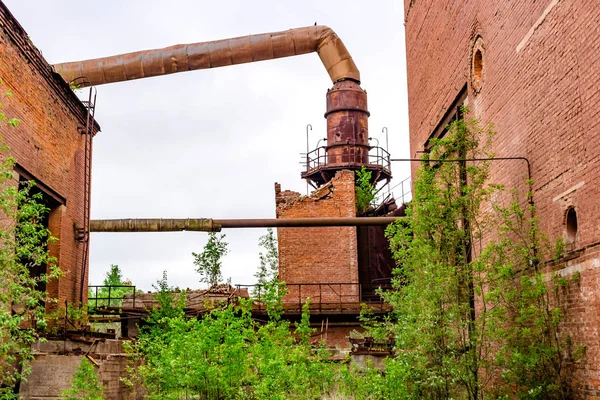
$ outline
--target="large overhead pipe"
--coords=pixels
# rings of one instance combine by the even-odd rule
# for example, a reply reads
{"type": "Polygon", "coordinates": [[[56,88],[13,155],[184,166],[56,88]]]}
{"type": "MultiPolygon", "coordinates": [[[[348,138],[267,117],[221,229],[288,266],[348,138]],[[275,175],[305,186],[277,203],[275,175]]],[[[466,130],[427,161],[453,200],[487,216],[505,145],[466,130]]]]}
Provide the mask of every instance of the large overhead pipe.
{"type": "Polygon", "coordinates": [[[347,79],[360,83],[360,74],[345,46],[332,29],[326,26],[312,26],[279,32],[258,34],[228,39],[198,43],[177,45],[160,49],[148,50],[89,60],[57,64],[53,67],[67,81],[82,77],[86,78],[82,86],[97,85],[194,70],[213,68],[285,57],[317,52],[333,83],[347,79]]]}
{"type": "MultiPolygon", "coordinates": [[[[360,73],[344,44],[331,28],[324,26],[312,26],[279,32],[251,35],[229,39],[173,46],[161,49],[148,50],[89,60],[57,64],[53,67],[68,82],[78,79],[82,86],[104,84],[201,69],[213,68],[317,52],[334,85],[327,93],[327,104],[325,116],[327,120],[327,146],[324,153],[318,151],[307,155],[307,171],[301,176],[320,185],[330,180],[340,169],[358,169],[365,164],[370,169],[369,155],[367,94],[360,86],[360,73]]],[[[374,180],[382,179],[377,169],[374,180]]]]}
{"type": "Polygon", "coordinates": [[[346,218],[308,218],[274,219],[209,219],[205,218],[197,219],[122,219],[90,220],[90,232],[158,232],[191,231],[217,232],[224,228],[257,228],[280,227],[320,227],[343,226],[363,226],[386,225],[398,220],[398,217],[350,217],[346,218]]]}

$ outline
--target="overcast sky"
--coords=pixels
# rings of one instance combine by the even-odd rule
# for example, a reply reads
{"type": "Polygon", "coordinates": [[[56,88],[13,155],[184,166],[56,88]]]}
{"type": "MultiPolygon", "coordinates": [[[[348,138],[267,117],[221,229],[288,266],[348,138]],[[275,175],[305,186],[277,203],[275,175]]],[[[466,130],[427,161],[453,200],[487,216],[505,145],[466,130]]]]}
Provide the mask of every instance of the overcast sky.
{"type": "MultiPolygon", "coordinates": [[[[326,135],[325,94],[331,83],[317,55],[309,55],[98,86],[97,119],[103,130],[94,139],[92,194],[92,218],[275,218],[274,182],[282,183],[282,188],[306,193],[306,183],[300,179],[300,153],[306,150],[306,125],[311,123],[310,142],[311,150],[326,135]]],[[[3,0],[50,63],[73,61],[179,44],[207,41],[319,24],[331,26],[344,42],[361,73],[362,87],[368,91],[370,135],[385,143],[382,127],[389,128],[389,147],[393,157],[409,157],[403,14],[403,2],[398,0],[372,1],[242,1],[76,0],[3,0]]],[[[167,269],[170,283],[185,288],[200,288],[191,253],[201,251],[208,237],[205,233],[163,233],[93,234],[91,238],[90,284],[100,284],[110,264],[118,264],[126,277],[146,291],[167,269]]],[[[223,274],[235,283],[251,283],[258,264],[258,238],[267,231],[262,229],[233,229],[225,231],[231,253],[225,258],[223,274]]],[[[408,165],[394,164],[393,169],[394,181],[398,182],[409,175],[408,165]]]]}

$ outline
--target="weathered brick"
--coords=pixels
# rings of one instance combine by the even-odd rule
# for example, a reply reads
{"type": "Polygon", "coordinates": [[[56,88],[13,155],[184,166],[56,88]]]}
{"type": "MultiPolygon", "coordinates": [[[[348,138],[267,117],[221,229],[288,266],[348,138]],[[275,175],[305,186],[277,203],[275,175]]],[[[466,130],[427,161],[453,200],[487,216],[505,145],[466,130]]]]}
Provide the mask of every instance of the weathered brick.
{"type": "MultiPolygon", "coordinates": [[[[83,218],[84,194],[83,186],[84,172],[84,136],[77,130],[86,123],[86,109],[66,83],[57,75],[30,41],[26,33],[10,13],[4,4],[0,2],[0,77],[3,81],[2,92],[11,91],[14,96],[2,99],[3,110],[8,117],[21,119],[19,128],[2,130],[3,139],[11,149],[11,154],[20,166],[39,181],[67,200],[64,206],[55,207],[50,214],[49,228],[60,241],[49,246],[50,253],[57,258],[65,276],[47,285],[49,294],[59,299],[59,303],[79,301],[79,289],[81,285],[81,269],[83,265],[83,252],[82,243],[75,241],[74,226],[82,227],[83,218]]],[[[87,273],[83,283],[87,284],[87,273]]],[[[95,124],[95,132],[100,128],[95,124]]]]}
{"type": "MultiPolygon", "coordinates": [[[[280,279],[288,284],[288,301],[304,300],[310,296],[314,301],[329,302],[339,302],[341,297],[343,302],[358,302],[358,272],[356,227],[320,227],[318,228],[278,228],[279,263],[280,279]],[[302,286],[302,292],[298,293],[298,288],[293,284],[326,284],[328,283],[351,283],[357,285],[336,286],[335,288],[327,286],[302,286]]],[[[282,192],[279,185],[275,184],[277,218],[356,217],[355,204],[354,171],[344,170],[337,173],[333,179],[308,196],[302,196],[298,193],[287,191],[282,192]]]]}
{"type": "MultiPolygon", "coordinates": [[[[596,398],[600,387],[600,224],[600,164],[598,134],[600,119],[600,38],[597,27],[600,20],[600,2],[591,0],[497,2],[491,0],[441,1],[405,1],[405,13],[410,139],[411,155],[416,156],[463,86],[468,85],[468,103],[473,113],[484,123],[493,123],[497,132],[494,149],[498,157],[527,157],[531,163],[535,202],[542,229],[552,241],[565,235],[565,210],[574,206],[578,217],[578,233],[571,250],[581,252],[579,257],[562,264],[552,265],[550,269],[570,277],[577,270],[580,274],[580,283],[571,285],[563,300],[566,308],[564,326],[574,343],[584,344],[587,350],[585,359],[567,365],[572,386],[579,397],[596,398]],[[483,42],[483,80],[480,92],[476,94],[471,85],[471,60],[472,48],[478,35],[483,42]]],[[[519,161],[493,162],[491,181],[525,191],[526,165],[519,161]]]]}

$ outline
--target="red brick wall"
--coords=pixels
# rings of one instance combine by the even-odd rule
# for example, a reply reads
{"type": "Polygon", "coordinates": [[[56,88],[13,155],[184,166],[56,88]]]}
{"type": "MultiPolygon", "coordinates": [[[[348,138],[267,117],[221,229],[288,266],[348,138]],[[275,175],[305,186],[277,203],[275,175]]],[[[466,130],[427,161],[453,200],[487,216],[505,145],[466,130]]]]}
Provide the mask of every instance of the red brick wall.
{"type": "MultiPolygon", "coordinates": [[[[600,241],[600,145],[598,141],[600,126],[600,35],[597,28],[600,20],[600,2],[593,0],[531,1],[501,2],[490,0],[466,0],[461,2],[437,0],[405,0],[406,39],[411,153],[415,156],[465,83],[469,84],[467,102],[474,114],[485,123],[494,123],[496,132],[495,151],[497,156],[524,156],[531,161],[536,203],[542,229],[552,241],[565,234],[564,215],[569,206],[574,206],[578,217],[578,236],[571,249],[582,252],[577,259],[553,268],[567,277],[576,270],[581,274],[580,284],[572,288],[566,300],[567,312],[565,325],[572,334],[574,343],[584,343],[588,350],[586,360],[569,366],[573,371],[573,382],[580,395],[599,396],[600,390],[600,274],[600,257],[597,245],[600,241]],[[479,35],[483,43],[483,80],[480,92],[475,94],[470,82],[472,46],[479,35]]],[[[492,181],[520,187],[527,176],[525,163],[516,161],[493,162],[492,181]]]]}
{"type": "Polygon", "coordinates": [[[82,226],[83,214],[83,137],[78,131],[78,127],[85,125],[85,108],[60,77],[52,72],[50,67],[29,41],[26,34],[10,14],[4,5],[0,3],[0,73],[3,83],[1,87],[2,92],[11,91],[13,96],[2,101],[7,116],[21,119],[21,124],[15,129],[2,129],[3,138],[11,149],[11,153],[19,165],[54,191],[66,199],[66,205],[51,210],[49,226],[53,235],[59,239],[58,243],[50,246],[51,253],[59,259],[59,265],[66,275],[57,282],[49,282],[48,292],[61,300],[78,301],[82,260],[82,244],[74,239],[74,226],[82,226]]]}
{"type": "MultiPolygon", "coordinates": [[[[358,283],[357,246],[356,227],[327,227],[325,228],[278,228],[279,262],[280,279],[288,284],[329,283],[358,283]]],[[[356,217],[355,204],[354,173],[346,169],[337,173],[332,180],[308,196],[302,196],[298,193],[287,191],[282,192],[279,185],[275,183],[277,218],[347,217],[356,217]]],[[[302,286],[301,300],[310,296],[314,303],[321,296],[321,302],[339,301],[341,295],[344,302],[358,302],[358,285],[330,288],[322,286],[320,292],[318,286],[302,286]]],[[[291,285],[288,288],[290,301],[299,301],[298,287],[291,285]]]]}
{"type": "Polygon", "coordinates": [[[327,346],[334,347],[339,350],[349,350],[350,346],[349,337],[351,331],[356,330],[360,332],[365,331],[355,322],[350,322],[346,324],[340,324],[330,325],[325,328],[325,321],[323,324],[317,323],[310,325],[316,331],[311,338],[312,343],[317,344],[323,341],[327,346]]]}

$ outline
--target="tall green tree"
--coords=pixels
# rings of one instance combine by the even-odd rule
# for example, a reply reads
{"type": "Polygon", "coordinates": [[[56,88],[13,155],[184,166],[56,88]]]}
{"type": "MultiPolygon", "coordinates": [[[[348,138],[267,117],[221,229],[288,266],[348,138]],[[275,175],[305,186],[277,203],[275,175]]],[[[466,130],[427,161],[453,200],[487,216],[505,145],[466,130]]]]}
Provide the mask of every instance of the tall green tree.
{"type": "Polygon", "coordinates": [[[196,270],[200,275],[200,281],[206,283],[211,287],[218,285],[223,280],[222,273],[222,258],[228,253],[227,244],[225,240],[226,235],[222,234],[218,235],[214,232],[210,232],[208,241],[205,245],[202,253],[192,253],[196,270]]]}

